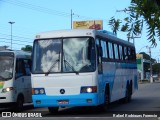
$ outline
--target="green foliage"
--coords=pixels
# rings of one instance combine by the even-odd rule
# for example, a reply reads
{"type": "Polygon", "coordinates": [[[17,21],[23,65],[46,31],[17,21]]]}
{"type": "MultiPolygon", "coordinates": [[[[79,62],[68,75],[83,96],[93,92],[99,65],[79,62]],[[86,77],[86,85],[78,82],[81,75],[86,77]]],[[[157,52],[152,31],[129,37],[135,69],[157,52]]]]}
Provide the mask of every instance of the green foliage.
{"type": "Polygon", "coordinates": [[[26,46],[21,48],[21,50],[26,51],[30,51],[31,53],[32,49],[32,46],[28,45],[26,45],[26,46]]]}
{"type": "Polygon", "coordinates": [[[153,74],[156,74],[160,72],[160,63],[156,63],[158,64],[155,64],[151,67],[153,67],[153,74]]]}
{"type": "Polygon", "coordinates": [[[157,36],[160,40],[160,33],[159,35],[160,29],[160,22],[159,22],[160,20],[159,15],[160,17],[160,7],[156,4],[157,3],[153,1],[155,0],[132,0],[132,4],[135,6],[133,6],[134,12],[144,19],[145,22],[147,26],[147,36],[149,41],[153,43],[152,44],[156,46],[157,45],[156,42],[156,38],[157,36]]]}
{"type": "Polygon", "coordinates": [[[131,0],[131,5],[123,10],[126,14],[128,14],[130,15],[122,20],[122,21],[118,19],[117,20],[113,17],[110,19],[109,24],[111,27],[113,31],[113,32],[117,34],[117,32],[120,28],[120,24],[121,26],[121,31],[126,32],[127,32],[127,36],[129,39],[137,36],[141,36],[143,28],[144,22],[147,27],[147,37],[150,42],[152,42],[152,45],[156,46],[157,45],[156,41],[157,37],[160,41],[160,8],[159,3],[160,0],[131,0]],[[118,26],[116,26],[116,22],[118,22],[118,26]]]}
{"type": "Polygon", "coordinates": [[[119,31],[119,29],[121,21],[118,19],[116,20],[113,16],[109,21],[109,25],[111,28],[114,34],[117,35],[117,31],[119,31]]]}

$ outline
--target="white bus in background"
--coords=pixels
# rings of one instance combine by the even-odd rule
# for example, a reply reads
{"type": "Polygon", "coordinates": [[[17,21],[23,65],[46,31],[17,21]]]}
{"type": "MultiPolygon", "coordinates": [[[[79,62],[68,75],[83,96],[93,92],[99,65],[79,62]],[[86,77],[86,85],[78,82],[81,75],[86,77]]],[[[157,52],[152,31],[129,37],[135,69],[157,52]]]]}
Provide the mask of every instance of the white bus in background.
{"type": "Polygon", "coordinates": [[[32,102],[31,91],[31,76],[30,72],[31,66],[31,53],[26,52],[22,51],[16,51],[6,50],[2,50],[4,51],[0,51],[0,107],[14,107],[12,108],[16,111],[21,111],[23,108],[23,104],[25,103],[32,102]]]}
{"type": "Polygon", "coordinates": [[[105,110],[106,110],[110,102],[112,102],[121,99],[126,102],[129,102],[134,91],[138,89],[137,72],[136,56],[135,52],[135,48],[133,44],[126,41],[120,39],[114,36],[109,34],[105,31],[100,31],[85,29],[87,30],[76,29],[78,30],[67,30],[46,32],[37,34],[34,43],[32,57],[32,73],[31,77],[32,83],[32,97],[33,103],[35,107],[48,107],[49,111],[53,113],[58,111],[59,107],[82,106],[96,106],[105,110]]]}

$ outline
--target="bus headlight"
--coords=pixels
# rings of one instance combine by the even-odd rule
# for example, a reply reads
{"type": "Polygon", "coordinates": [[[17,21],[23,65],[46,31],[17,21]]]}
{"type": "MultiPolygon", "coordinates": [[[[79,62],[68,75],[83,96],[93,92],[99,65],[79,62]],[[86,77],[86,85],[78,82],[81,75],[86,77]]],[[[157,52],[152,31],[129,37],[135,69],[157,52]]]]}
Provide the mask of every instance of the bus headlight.
{"type": "Polygon", "coordinates": [[[88,87],[86,91],[89,93],[93,92],[92,91],[92,88],[90,86],[89,89],[88,87]]]}
{"type": "Polygon", "coordinates": [[[14,88],[12,87],[8,87],[3,89],[2,88],[2,93],[8,92],[14,90],[14,88]]]}
{"type": "Polygon", "coordinates": [[[39,92],[36,88],[34,91],[35,94],[39,94],[39,92]]]}
{"type": "Polygon", "coordinates": [[[44,94],[44,92],[45,94],[44,89],[40,89],[40,94],[44,94]]]}
{"type": "Polygon", "coordinates": [[[33,88],[32,90],[32,94],[35,95],[41,95],[45,94],[45,92],[44,88],[33,88]]]}
{"type": "Polygon", "coordinates": [[[97,91],[97,86],[83,86],[85,87],[81,87],[81,93],[96,93],[97,91]]]}

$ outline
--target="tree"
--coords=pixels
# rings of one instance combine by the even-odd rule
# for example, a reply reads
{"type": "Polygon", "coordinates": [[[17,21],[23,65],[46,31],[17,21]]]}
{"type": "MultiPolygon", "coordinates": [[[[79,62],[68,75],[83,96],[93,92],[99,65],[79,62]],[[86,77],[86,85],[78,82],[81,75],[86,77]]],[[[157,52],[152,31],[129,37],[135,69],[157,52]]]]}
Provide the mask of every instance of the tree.
{"type": "Polygon", "coordinates": [[[128,40],[135,37],[140,35],[142,34],[143,26],[144,25],[148,26],[147,27],[147,37],[150,42],[152,42],[152,45],[156,46],[157,45],[156,40],[157,37],[160,41],[160,16],[160,4],[159,0],[131,0],[131,5],[123,10],[127,15],[128,13],[128,17],[127,17],[122,20],[117,20],[113,17],[110,19],[109,24],[112,27],[116,27],[111,30],[117,30],[112,32],[115,33],[119,30],[119,29],[115,28],[118,27],[114,24],[118,24],[120,26],[121,22],[122,23],[121,27],[121,31],[126,32],[127,32],[127,34],[128,40]],[[119,23],[116,23],[117,22],[119,23]]]}
{"type": "Polygon", "coordinates": [[[159,74],[160,72],[160,63],[155,63],[157,64],[153,64],[153,74],[159,74]]]}
{"type": "Polygon", "coordinates": [[[26,45],[26,46],[21,48],[21,50],[26,51],[32,51],[32,46],[30,45],[26,45]]]}
{"type": "Polygon", "coordinates": [[[113,16],[109,21],[109,25],[110,25],[113,32],[113,34],[117,35],[117,31],[119,31],[120,27],[120,23],[121,23],[120,19],[118,19],[116,20],[113,16]]]}

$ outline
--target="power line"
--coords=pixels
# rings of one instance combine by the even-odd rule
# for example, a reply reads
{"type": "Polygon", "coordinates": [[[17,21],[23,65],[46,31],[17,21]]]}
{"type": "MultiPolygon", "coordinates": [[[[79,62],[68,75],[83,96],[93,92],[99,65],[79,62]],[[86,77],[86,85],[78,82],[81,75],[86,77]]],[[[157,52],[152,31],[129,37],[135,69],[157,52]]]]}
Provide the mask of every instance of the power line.
{"type": "MultiPolygon", "coordinates": [[[[32,43],[34,42],[25,41],[13,39],[13,41],[24,42],[28,43],[32,43]]],[[[9,40],[11,39],[5,38],[0,38],[1,39],[5,40],[9,40]]]]}
{"type": "MultiPolygon", "coordinates": [[[[25,45],[27,44],[15,43],[14,42],[11,44],[21,45],[25,45]]],[[[5,43],[10,44],[10,42],[2,41],[0,41],[1,42],[5,43]]]]}
{"type": "MultiPolygon", "coordinates": [[[[25,39],[31,40],[32,38],[23,37],[21,36],[13,35],[13,37],[25,39]]],[[[10,35],[2,33],[0,33],[0,34],[5,36],[10,37],[10,35]]]]}
{"type": "Polygon", "coordinates": [[[48,14],[62,16],[66,17],[70,17],[70,14],[65,12],[62,12],[55,10],[43,7],[31,4],[17,0],[15,1],[9,0],[11,1],[1,0],[1,2],[4,2],[14,5],[25,8],[32,10],[34,10],[40,12],[47,13],[48,14]]]}
{"type": "MultiPolygon", "coordinates": [[[[1,0],[1,2],[4,2],[14,5],[25,8],[36,11],[45,13],[49,14],[54,15],[65,17],[70,17],[70,13],[68,12],[64,12],[51,9],[36,5],[35,5],[28,3],[17,0],[15,1],[9,0],[11,1],[1,0]]],[[[76,14],[74,13],[73,17],[75,18],[75,17],[83,19],[96,19],[94,18],[85,16],[76,14]]]]}
{"type": "MultiPolygon", "coordinates": [[[[25,35],[22,35],[18,33],[18,35],[21,35],[21,36],[29,36],[30,34],[33,34],[35,32],[35,30],[33,30],[33,28],[30,27],[27,27],[27,28],[22,26],[21,27],[16,26],[16,30],[19,31],[23,32],[25,35]]],[[[0,27],[2,29],[1,32],[2,32],[2,30],[3,30],[3,32],[8,32],[9,31],[9,27],[6,27],[6,25],[0,24],[0,27]],[[3,29],[2,28],[3,28],[3,29]]],[[[54,25],[54,26],[56,26],[54,25]]],[[[15,31],[15,30],[14,30],[15,31]]]]}

